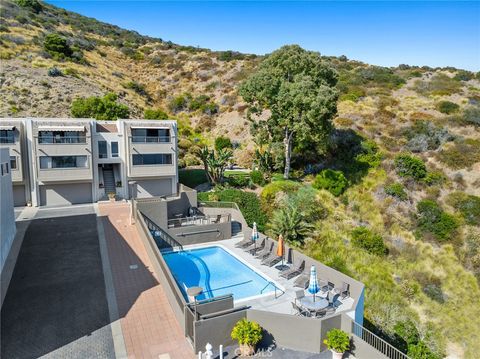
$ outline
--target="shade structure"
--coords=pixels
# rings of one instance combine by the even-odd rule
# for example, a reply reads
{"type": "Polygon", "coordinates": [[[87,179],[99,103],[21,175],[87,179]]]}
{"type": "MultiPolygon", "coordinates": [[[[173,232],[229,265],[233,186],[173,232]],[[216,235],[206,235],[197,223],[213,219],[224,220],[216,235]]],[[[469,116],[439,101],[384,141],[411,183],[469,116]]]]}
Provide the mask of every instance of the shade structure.
{"type": "Polygon", "coordinates": [[[317,276],[316,267],[313,265],[312,264],[310,271],[310,277],[308,291],[309,293],[313,294],[313,298],[315,302],[315,295],[319,290],[319,286],[317,276]]]}

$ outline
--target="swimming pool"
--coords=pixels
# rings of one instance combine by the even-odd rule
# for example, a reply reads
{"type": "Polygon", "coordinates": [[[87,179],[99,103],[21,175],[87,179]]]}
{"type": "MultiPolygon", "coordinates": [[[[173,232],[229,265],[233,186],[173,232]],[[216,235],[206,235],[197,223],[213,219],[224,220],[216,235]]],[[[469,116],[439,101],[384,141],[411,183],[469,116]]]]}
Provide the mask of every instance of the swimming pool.
{"type": "Polygon", "coordinates": [[[211,246],[209,247],[163,253],[163,256],[186,300],[189,301],[185,289],[194,286],[199,286],[204,289],[203,293],[197,297],[197,300],[206,299],[222,295],[233,294],[234,300],[236,301],[251,297],[270,294],[276,289],[273,283],[252,269],[220,246],[211,246]]]}

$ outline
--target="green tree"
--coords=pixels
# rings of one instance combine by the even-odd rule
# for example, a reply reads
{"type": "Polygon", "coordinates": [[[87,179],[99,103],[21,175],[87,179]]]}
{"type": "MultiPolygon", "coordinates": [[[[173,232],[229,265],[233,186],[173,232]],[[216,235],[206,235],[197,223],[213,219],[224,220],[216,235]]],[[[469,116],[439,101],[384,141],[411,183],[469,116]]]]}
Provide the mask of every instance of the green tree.
{"type": "Polygon", "coordinates": [[[53,56],[68,57],[72,57],[73,52],[68,43],[66,39],[57,34],[53,33],[49,34],[45,37],[43,45],[45,50],[53,56]]]}
{"type": "Polygon", "coordinates": [[[200,159],[204,165],[205,170],[209,183],[217,184],[222,182],[224,178],[224,173],[227,166],[232,157],[232,152],[227,149],[222,149],[218,151],[210,150],[205,146],[198,151],[197,155],[200,159]]]}
{"type": "Polygon", "coordinates": [[[342,171],[335,171],[330,169],[326,169],[321,171],[315,178],[312,186],[317,189],[325,189],[332,193],[333,195],[338,196],[344,192],[348,185],[348,181],[345,177],[342,171]]]}
{"type": "Polygon", "coordinates": [[[163,120],[167,120],[168,118],[168,114],[161,109],[145,109],[144,114],[144,119],[163,120]]]}
{"type": "Polygon", "coordinates": [[[252,122],[252,131],[258,143],[264,143],[283,142],[285,156],[284,177],[289,179],[292,147],[296,145],[300,149],[314,146],[319,150],[324,150],[332,128],[332,119],[336,113],[337,109],[336,105],[338,94],[335,88],[338,76],[336,71],[323,61],[319,53],[304,50],[299,45],[286,45],[269,55],[260,65],[258,71],[250,76],[240,87],[240,94],[249,106],[247,116],[252,122]],[[270,112],[268,118],[263,121],[253,117],[261,114],[266,111],[270,112]]]}
{"type": "Polygon", "coordinates": [[[71,107],[71,113],[74,118],[94,118],[97,120],[116,120],[119,118],[129,118],[129,108],[125,105],[121,104],[117,102],[117,95],[113,93],[108,93],[103,97],[98,97],[94,96],[86,98],[78,98],[73,101],[71,107]]]}
{"type": "Polygon", "coordinates": [[[270,230],[277,236],[282,234],[287,242],[299,246],[303,244],[305,238],[313,228],[311,224],[305,221],[303,216],[296,206],[288,205],[274,212],[273,217],[269,225],[270,230]]]}
{"type": "Polygon", "coordinates": [[[220,136],[215,139],[215,150],[218,151],[224,149],[232,149],[233,147],[231,140],[228,137],[220,136]]]}

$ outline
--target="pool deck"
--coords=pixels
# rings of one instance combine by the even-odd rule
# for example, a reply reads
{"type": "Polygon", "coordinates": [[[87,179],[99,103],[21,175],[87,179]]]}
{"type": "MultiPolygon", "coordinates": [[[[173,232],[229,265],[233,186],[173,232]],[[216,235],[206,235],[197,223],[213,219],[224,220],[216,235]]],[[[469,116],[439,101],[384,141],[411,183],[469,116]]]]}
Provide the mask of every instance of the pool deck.
{"type": "MultiPolygon", "coordinates": [[[[276,294],[274,293],[265,296],[242,300],[235,303],[237,305],[245,305],[250,306],[254,309],[286,314],[293,314],[292,303],[295,299],[295,292],[301,289],[293,286],[296,277],[288,280],[279,276],[280,271],[275,266],[269,267],[260,264],[260,260],[255,258],[250,254],[245,252],[241,249],[235,247],[235,244],[244,238],[244,233],[240,233],[231,239],[205,243],[200,245],[184,246],[183,249],[189,249],[214,246],[217,245],[225,248],[252,268],[277,285],[279,289],[276,294]]],[[[335,302],[337,308],[336,313],[343,312],[349,312],[352,308],[354,301],[351,297],[335,302]]],[[[305,291],[305,296],[312,295],[305,291]]],[[[319,275],[319,280],[329,278],[321,278],[319,275]]],[[[316,297],[321,297],[319,292],[316,297]]]]}

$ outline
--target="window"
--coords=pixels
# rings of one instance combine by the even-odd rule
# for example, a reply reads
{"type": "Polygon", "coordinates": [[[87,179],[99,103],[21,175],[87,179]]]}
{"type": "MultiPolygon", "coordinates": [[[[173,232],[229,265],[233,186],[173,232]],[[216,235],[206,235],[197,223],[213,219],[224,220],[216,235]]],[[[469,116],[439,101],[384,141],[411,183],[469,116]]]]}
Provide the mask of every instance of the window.
{"type": "Polygon", "coordinates": [[[17,161],[16,156],[10,156],[10,166],[12,170],[15,169],[17,169],[17,161]]]}
{"type": "Polygon", "coordinates": [[[111,142],[111,156],[113,157],[117,157],[119,156],[118,151],[118,142],[111,142]]]}
{"type": "Polygon", "coordinates": [[[15,143],[15,135],[14,130],[0,130],[0,143],[15,143]]]}
{"type": "Polygon", "coordinates": [[[7,175],[9,172],[9,165],[7,161],[6,163],[2,163],[0,166],[1,169],[0,173],[1,171],[1,176],[7,175]]]}
{"type": "Polygon", "coordinates": [[[133,165],[153,165],[168,164],[172,164],[172,154],[134,154],[132,155],[133,165]]]}
{"type": "Polygon", "coordinates": [[[47,144],[58,143],[86,143],[86,139],[85,132],[77,131],[39,131],[39,135],[38,140],[39,143],[47,144]]]}
{"type": "Polygon", "coordinates": [[[153,142],[156,143],[170,143],[170,129],[160,129],[144,128],[142,129],[132,129],[132,142],[141,143],[153,142]]]}
{"type": "Polygon", "coordinates": [[[88,165],[87,160],[87,156],[40,156],[40,169],[63,168],[86,168],[88,165]]]}
{"type": "Polygon", "coordinates": [[[107,148],[107,142],[102,140],[103,141],[98,141],[98,146],[99,158],[106,158],[108,157],[107,148]]]}

